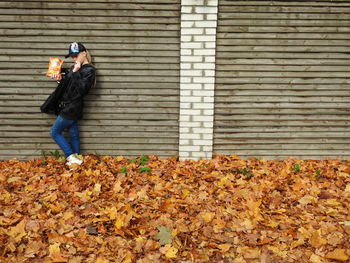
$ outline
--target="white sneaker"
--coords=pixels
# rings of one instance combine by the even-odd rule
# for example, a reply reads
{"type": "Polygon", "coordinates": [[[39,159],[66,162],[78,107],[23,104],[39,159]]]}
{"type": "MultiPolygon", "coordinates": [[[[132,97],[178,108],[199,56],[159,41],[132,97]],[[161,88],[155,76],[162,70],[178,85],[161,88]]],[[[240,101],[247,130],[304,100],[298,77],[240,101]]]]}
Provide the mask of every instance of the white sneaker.
{"type": "Polygon", "coordinates": [[[77,155],[74,154],[72,154],[66,158],[67,162],[66,161],[66,165],[71,166],[69,165],[76,164],[81,165],[83,162],[83,160],[82,160],[75,156],[77,155]]]}

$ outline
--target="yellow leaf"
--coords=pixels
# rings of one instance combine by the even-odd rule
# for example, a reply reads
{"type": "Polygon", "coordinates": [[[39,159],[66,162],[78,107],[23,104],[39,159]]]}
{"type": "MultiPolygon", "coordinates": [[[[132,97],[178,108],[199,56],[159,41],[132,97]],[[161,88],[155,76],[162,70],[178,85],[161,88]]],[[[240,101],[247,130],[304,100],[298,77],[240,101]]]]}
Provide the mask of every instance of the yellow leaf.
{"type": "Polygon", "coordinates": [[[328,259],[331,259],[340,261],[344,261],[344,262],[348,260],[349,258],[350,257],[346,254],[346,250],[344,249],[338,249],[338,248],[331,252],[328,252],[325,257],[328,259]]]}
{"type": "Polygon", "coordinates": [[[323,262],[320,256],[316,255],[317,254],[312,254],[309,260],[311,263],[321,263],[323,262]]]}
{"type": "Polygon", "coordinates": [[[342,204],[335,199],[328,199],[326,202],[327,204],[333,206],[338,206],[342,204]]]}
{"type": "Polygon", "coordinates": [[[345,187],[345,192],[350,193],[350,184],[347,184],[346,189],[345,187]]]}
{"type": "Polygon", "coordinates": [[[117,229],[119,229],[124,226],[124,222],[125,216],[118,216],[118,218],[116,220],[114,224],[117,229]]]}
{"type": "Polygon", "coordinates": [[[19,242],[26,234],[25,228],[26,224],[26,220],[24,219],[15,226],[10,228],[8,235],[14,238],[16,242],[19,242]]]}
{"type": "Polygon", "coordinates": [[[215,213],[213,212],[205,212],[207,213],[203,213],[201,216],[202,219],[207,223],[211,222],[215,216],[215,213]]]}
{"type": "Polygon", "coordinates": [[[50,255],[56,254],[60,254],[61,253],[60,248],[60,243],[57,243],[57,242],[49,246],[49,251],[50,255]]]}
{"type": "Polygon", "coordinates": [[[300,199],[299,202],[302,205],[306,205],[313,202],[316,202],[317,200],[314,196],[308,195],[306,195],[300,199]]]}
{"type": "Polygon", "coordinates": [[[313,232],[309,241],[309,242],[313,247],[318,248],[319,248],[324,245],[327,244],[327,240],[321,236],[321,231],[319,230],[313,232]]]}
{"type": "Polygon", "coordinates": [[[94,191],[93,189],[94,192],[99,194],[101,191],[101,185],[102,184],[96,183],[94,187],[94,191]]]}
{"type": "Polygon", "coordinates": [[[94,262],[97,263],[109,263],[109,260],[104,258],[105,257],[98,257],[96,261],[94,262]]]}
{"type": "Polygon", "coordinates": [[[174,247],[170,246],[165,255],[167,258],[176,258],[176,255],[178,251],[178,249],[174,247]]]}
{"type": "Polygon", "coordinates": [[[116,159],[119,163],[120,161],[124,160],[124,157],[122,156],[117,156],[116,159]]]}
{"type": "Polygon", "coordinates": [[[222,244],[218,245],[218,248],[222,251],[220,252],[226,253],[224,252],[228,252],[231,247],[231,244],[225,243],[226,244],[222,244]]]}

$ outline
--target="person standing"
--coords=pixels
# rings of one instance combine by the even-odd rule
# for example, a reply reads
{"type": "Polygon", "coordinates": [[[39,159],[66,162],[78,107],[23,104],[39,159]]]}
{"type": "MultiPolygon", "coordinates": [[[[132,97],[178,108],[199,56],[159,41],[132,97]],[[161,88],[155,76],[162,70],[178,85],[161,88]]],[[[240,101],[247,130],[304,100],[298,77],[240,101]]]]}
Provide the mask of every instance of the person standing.
{"type": "Polygon", "coordinates": [[[51,136],[65,154],[66,158],[66,164],[69,165],[76,164],[81,165],[83,161],[78,156],[80,153],[80,141],[78,121],[82,119],[84,104],[83,100],[91,88],[95,85],[96,79],[96,69],[91,63],[91,57],[84,45],[78,42],[70,43],[68,54],[66,58],[70,57],[74,60],[74,65],[68,69],[62,70],[62,74],[55,75],[55,74],[50,75],[51,78],[61,83],[60,84],[62,89],[60,93],[59,98],[55,105],[57,117],[51,128],[50,133],[51,136]],[[68,129],[70,140],[69,142],[62,134],[64,129],[68,129]]]}

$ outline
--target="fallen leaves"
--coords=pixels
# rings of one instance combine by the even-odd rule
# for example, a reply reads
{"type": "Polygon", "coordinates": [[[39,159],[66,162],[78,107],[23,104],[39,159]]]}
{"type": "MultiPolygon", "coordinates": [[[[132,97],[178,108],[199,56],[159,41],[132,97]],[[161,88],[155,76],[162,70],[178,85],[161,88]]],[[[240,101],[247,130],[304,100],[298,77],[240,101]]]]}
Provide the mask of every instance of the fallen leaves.
{"type": "Polygon", "coordinates": [[[36,262],[101,263],[118,262],[122,263],[177,262],[225,262],[246,263],[305,262],[317,263],[350,262],[350,162],[341,160],[297,160],[292,158],[279,161],[251,160],[240,160],[238,156],[216,156],[212,160],[190,161],[178,161],[174,158],[161,159],[155,156],[144,156],[134,159],[122,157],[87,155],[83,165],[70,170],[61,161],[51,157],[23,162],[16,160],[0,161],[0,262],[36,262]]]}

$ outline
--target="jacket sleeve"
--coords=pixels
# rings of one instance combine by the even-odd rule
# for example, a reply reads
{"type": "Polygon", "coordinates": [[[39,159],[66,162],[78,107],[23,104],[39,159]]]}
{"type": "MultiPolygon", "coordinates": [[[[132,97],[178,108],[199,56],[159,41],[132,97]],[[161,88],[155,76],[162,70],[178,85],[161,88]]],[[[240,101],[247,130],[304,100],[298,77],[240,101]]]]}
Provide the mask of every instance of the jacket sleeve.
{"type": "Polygon", "coordinates": [[[76,87],[73,96],[69,99],[72,101],[80,99],[86,95],[87,95],[91,87],[94,85],[95,81],[95,69],[92,67],[88,67],[90,68],[85,68],[76,72],[71,72],[67,74],[71,74],[72,82],[76,87]]]}

